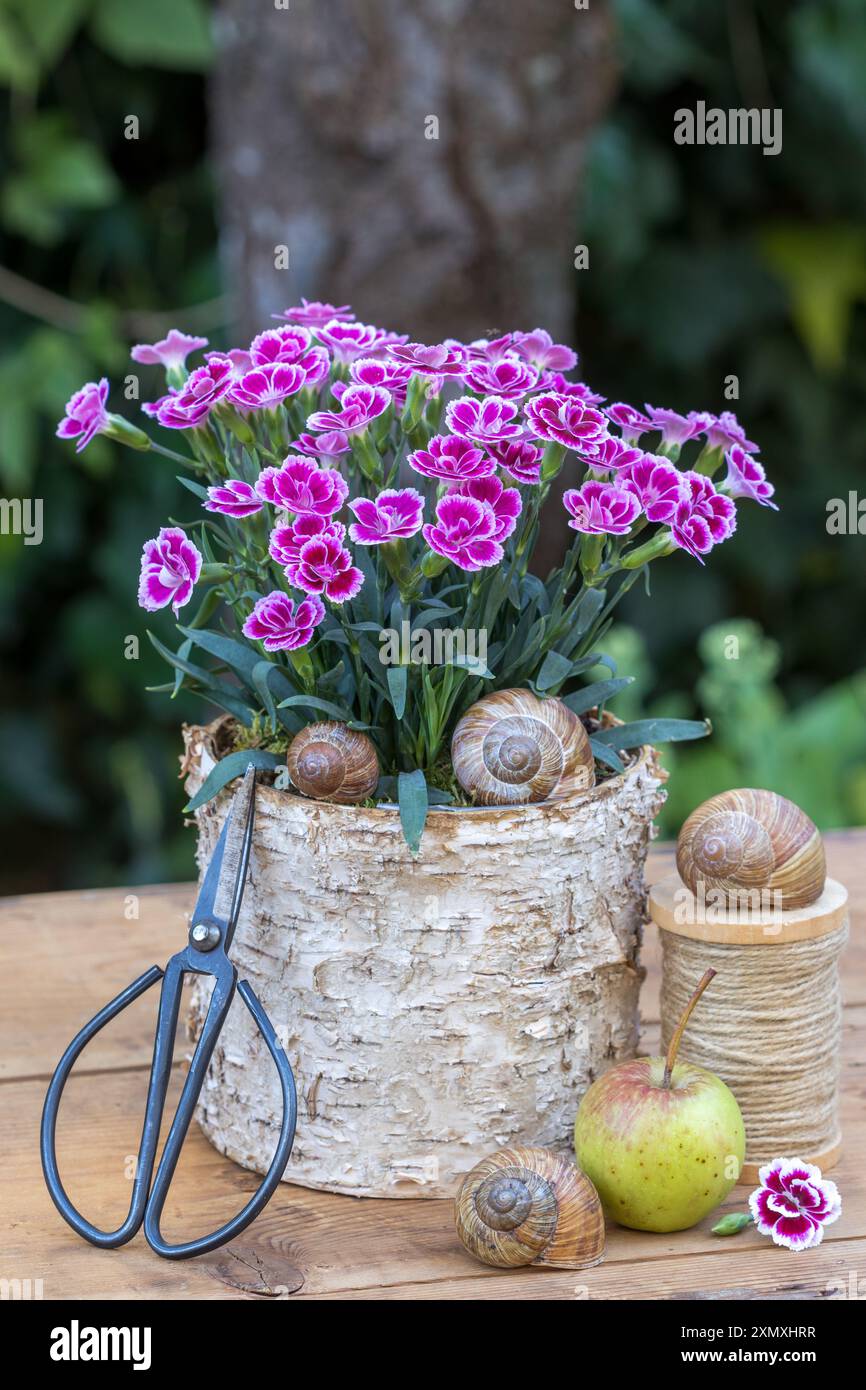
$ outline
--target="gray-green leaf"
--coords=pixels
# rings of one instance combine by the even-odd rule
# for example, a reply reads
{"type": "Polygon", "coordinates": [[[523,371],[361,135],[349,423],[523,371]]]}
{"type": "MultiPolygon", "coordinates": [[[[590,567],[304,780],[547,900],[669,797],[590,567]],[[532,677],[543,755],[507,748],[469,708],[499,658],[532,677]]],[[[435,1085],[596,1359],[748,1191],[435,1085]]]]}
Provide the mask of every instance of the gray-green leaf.
{"type": "Polygon", "coordinates": [[[428,809],[428,796],[426,780],[421,769],[409,773],[399,772],[397,780],[397,788],[400,817],[404,837],[413,855],[417,855],[428,809]]]}
{"type": "Polygon", "coordinates": [[[258,769],[272,770],[278,766],[282,760],[278,755],[256,749],[239,751],[230,754],[219,761],[211,771],[201,788],[184,808],[184,813],[191,813],[209,801],[234,778],[243,775],[250,763],[258,769]]]}

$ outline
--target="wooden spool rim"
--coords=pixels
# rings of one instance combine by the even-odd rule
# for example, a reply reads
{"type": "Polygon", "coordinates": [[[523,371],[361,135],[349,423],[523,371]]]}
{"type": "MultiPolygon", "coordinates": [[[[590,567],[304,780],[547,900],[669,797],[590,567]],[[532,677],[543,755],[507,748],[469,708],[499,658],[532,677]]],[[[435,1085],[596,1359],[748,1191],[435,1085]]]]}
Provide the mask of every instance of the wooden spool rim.
{"type": "Polygon", "coordinates": [[[649,915],[659,928],[672,934],[696,940],[720,944],[768,946],[820,938],[838,929],[846,920],[848,908],[848,891],[839,881],[827,878],[822,896],[807,907],[777,912],[748,912],[713,908],[711,899],[709,920],[700,921],[697,901],[675,871],[653,885],[649,893],[649,915]]]}

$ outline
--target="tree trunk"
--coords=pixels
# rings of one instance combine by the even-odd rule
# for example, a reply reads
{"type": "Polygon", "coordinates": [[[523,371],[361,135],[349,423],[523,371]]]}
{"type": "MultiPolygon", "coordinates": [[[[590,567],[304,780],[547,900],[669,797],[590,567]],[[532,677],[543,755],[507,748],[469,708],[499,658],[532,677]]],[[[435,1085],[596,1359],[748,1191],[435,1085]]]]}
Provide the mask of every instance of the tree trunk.
{"type": "MultiPolygon", "coordinates": [[[[285,1181],[359,1195],[452,1197],[461,1176],[494,1149],[521,1144],[570,1151],[578,1101],[594,1079],[613,1062],[633,1056],[638,1040],[639,945],[645,909],[643,870],[653,819],[665,795],[653,750],[645,748],[623,774],[566,801],[535,806],[431,811],[415,860],[402,838],[397,810],[318,803],[260,784],[252,860],[231,958],[265,1006],[296,1074],[299,1126],[285,1181]]],[[[246,1167],[265,1172],[273,1152],[282,1109],[273,1062],[245,1009],[235,1005],[216,1045],[197,1116],[215,1147],[246,1167]]],[[[217,726],[185,730],[187,791],[193,795],[214,764],[217,726]]],[[[199,861],[204,866],[215,846],[229,799],[226,792],[197,811],[199,861]]],[[[191,1033],[196,1036],[206,1011],[208,988],[197,978],[191,994],[191,1033]]]]}
{"type": "Polygon", "coordinates": [[[282,9],[272,0],[220,0],[217,26],[219,53],[213,91],[213,118],[222,197],[225,259],[229,283],[237,294],[240,327],[249,336],[300,295],[354,304],[359,317],[432,342],[446,336],[473,337],[540,325],[568,340],[573,325],[575,203],[588,139],[614,86],[610,14],[603,0],[580,10],[568,0],[507,3],[497,0],[289,0],[282,9]],[[288,248],[289,269],[274,268],[281,246],[288,248]]]}

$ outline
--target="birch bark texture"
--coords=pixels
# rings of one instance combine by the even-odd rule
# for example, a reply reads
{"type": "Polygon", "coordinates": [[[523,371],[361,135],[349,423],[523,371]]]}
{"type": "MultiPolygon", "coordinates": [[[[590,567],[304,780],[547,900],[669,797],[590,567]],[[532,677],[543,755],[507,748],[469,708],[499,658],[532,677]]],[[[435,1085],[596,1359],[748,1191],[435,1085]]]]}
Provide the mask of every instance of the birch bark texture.
{"type": "Polygon", "coordinates": [[[475,337],[543,325],[560,340],[570,341],[576,284],[574,245],[579,183],[591,134],[613,93],[616,77],[610,7],[602,0],[580,8],[569,0],[535,0],[531,5],[489,0],[264,0],[219,0],[216,13],[217,56],[211,100],[215,155],[220,188],[224,262],[241,329],[250,336],[299,296],[352,303],[361,318],[433,343],[447,336],[475,337]]]}
{"type": "MultiPolygon", "coordinates": [[[[431,811],[416,860],[402,839],[397,810],[319,804],[260,783],[251,868],[231,955],[242,978],[248,978],[274,1023],[295,1072],[299,1099],[297,1137],[284,1180],[330,1191],[378,1197],[452,1197],[464,1173],[497,1148],[523,1144],[570,1151],[576,1109],[585,1090],[607,1067],[634,1054],[638,1040],[639,947],[646,907],[643,870],[654,818],[664,798],[663,777],[652,749],[644,749],[624,774],[566,802],[529,807],[431,811]]],[[[265,1172],[276,1141],[280,1116],[279,1085],[267,1052],[244,1008],[233,1007],[215,1051],[200,1102],[198,1122],[216,1148],[246,1168],[265,1172]]],[[[185,729],[187,791],[195,794],[214,763],[213,727],[185,729]]],[[[199,864],[205,865],[214,848],[230,797],[223,793],[197,811],[199,864]]],[[[207,1009],[207,985],[195,979],[187,1027],[195,1039],[207,1009]]]]}

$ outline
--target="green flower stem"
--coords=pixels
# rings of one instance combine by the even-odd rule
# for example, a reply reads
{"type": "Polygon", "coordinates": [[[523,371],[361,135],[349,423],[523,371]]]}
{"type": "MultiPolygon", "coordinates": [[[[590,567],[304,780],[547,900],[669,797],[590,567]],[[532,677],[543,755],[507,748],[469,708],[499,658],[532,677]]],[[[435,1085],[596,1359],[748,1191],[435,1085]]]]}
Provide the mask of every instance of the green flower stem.
{"type": "Polygon", "coordinates": [[[419,596],[421,574],[410,562],[408,548],[404,539],[399,539],[380,546],[382,558],[389,574],[397,585],[402,603],[410,603],[419,596]]]}
{"type": "Polygon", "coordinates": [[[724,458],[723,449],[719,446],[711,448],[706,444],[693,464],[693,471],[708,477],[712,478],[721,466],[724,458]]]}
{"type": "Polygon", "coordinates": [[[566,447],[557,441],[551,441],[546,444],[541,462],[541,482],[550,483],[560,472],[567,452],[566,447]]]}
{"type": "Polygon", "coordinates": [[[367,430],[354,436],[352,452],[362,474],[377,487],[381,487],[383,479],[383,466],[382,459],[367,430]]]}
{"type": "Polygon", "coordinates": [[[163,446],[155,441],[150,440],[150,449],[158,454],[195,471],[203,471],[204,465],[202,461],[186,456],[180,454],[163,446]]]}
{"type": "Polygon", "coordinates": [[[598,571],[600,566],[604,545],[604,536],[584,534],[579,553],[580,570],[586,584],[592,588],[598,581],[598,571]]]}
{"type": "Polygon", "coordinates": [[[305,692],[311,694],[315,692],[316,683],[313,663],[311,655],[305,647],[301,647],[289,653],[291,663],[301,680],[305,692]]]}
{"type": "Polygon", "coordinates": [[[153,447],[152,442],[146,433],[121,416],[114,414],[108,414],[109,424],[103,432],[106,436],[137,450],[148,451],[153,447]]]}
{"type": "Polygon", "coordinates": [[[643,545],[632,550],[620,557],[619,568],[626,570],[634,570],[656,559],[671,553],[677,548],[669,530],[665,529],[658,533],[643,545]]]}

